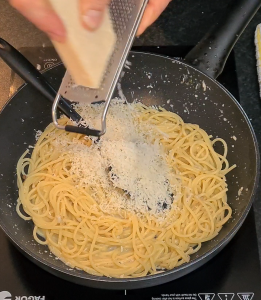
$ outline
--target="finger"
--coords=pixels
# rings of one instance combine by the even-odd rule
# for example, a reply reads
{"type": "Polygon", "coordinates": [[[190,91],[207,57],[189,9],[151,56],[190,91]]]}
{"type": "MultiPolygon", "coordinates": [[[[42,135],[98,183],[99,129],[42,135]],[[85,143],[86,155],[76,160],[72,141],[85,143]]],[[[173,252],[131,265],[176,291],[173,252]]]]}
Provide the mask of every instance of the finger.
{"type": "Polygon", "coordinates": [[[66,32],[62,22],[49,5],[47,1],[43,0],[31,1],[33,0],[9,0],[10,4],[15,8],[22,14],[30,21],[35,24],[38,28],[48,34],[50,38],[59,42],[65,42],[66,32]]]}
{"type": "Polygon", "coordinates": [[[150,25],[154,23],[161,14],[166,8],[170,2],[172,0],[150,0],[148,4],[143,17],[137,33],[138,36],[142,34],[150,25]]]}
{"type": "Polygon", "coordinates": [[[92,31],[96,29],[100,26],[102,22],[105,9],[106,8],[110,1],[108,0],[80,0],[80,7],[81,15],[83,26],[87,29],[92,31]]]}

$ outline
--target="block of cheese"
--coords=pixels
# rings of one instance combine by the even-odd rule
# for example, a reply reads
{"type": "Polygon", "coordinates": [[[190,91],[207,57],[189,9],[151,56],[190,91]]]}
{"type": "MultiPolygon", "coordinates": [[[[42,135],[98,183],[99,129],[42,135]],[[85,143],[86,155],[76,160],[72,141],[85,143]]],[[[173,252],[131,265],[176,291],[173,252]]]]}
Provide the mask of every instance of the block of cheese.
{"type": "Polygon", "coordinates": [[[79,5],[79,1],[73,0],[49,0],[50,3],[63,22],[67,31],[67,39],[65,43],[60,43],[53,41],[54,46],[66,67],[76,84],[92,88],[99,88],[108,64],[110,58],[114,49],[116,41],[116,35],[113,29],[113,25],[110,16],[109,9],[106,10],[102,24],[96,31],[88,31],[82,26],[79,5]]]}

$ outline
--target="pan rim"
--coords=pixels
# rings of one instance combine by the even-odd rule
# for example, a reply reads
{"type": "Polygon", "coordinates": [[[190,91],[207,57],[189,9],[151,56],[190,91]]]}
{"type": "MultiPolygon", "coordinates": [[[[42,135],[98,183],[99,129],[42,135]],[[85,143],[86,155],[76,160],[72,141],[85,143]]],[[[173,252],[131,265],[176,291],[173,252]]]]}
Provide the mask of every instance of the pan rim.
{"type": "MultiPolygon", "coordinates": [[[[234,226],[222,240],[212,249],[200,256],[195,258],[191,261],[173,269],[165,271],[162,273],[135,278],[111,278],[91,275],[81,270],[73,269],[73,271],[81,272],[83,274],[73,274],[73,272],[69,270],[65,270],[58,266],[51,265],[39,256],[36,256],[35,253],[25,248],[22,244],[18,243],[0,219],[0,226],[8,237],[17,248],[32,259],[47,267],[64,274],[72,278],[84,280],[88,286],[87,282],[106,283],[106,287],[98,287],[101,289],[109,288],[114,290],[121,289],[124,284],[129,285],[127,289],[133,289],[142,288],[162,284],[176,279],[168,279],[169,276],[189,268],[195,265],[200,265],[201,262],[205,262],[209,260],[223,248],[235,235],[241,227],[251,208],[255,197],[258,186],[260,175],[260,153],[257,138],[253,127],[248,117],[243,108],[231,93],[221,84],[217,80],[212,78],[203,72],[198,70],[194,67],[181,60],[167,56],[152,53],[148,52],[130,51],[129,55],[150,55],[150,56],[163,58],[169,60],[173,63],[181,64],[185,67],[189,68],[211,80],[215,84],[217,85],[219,89],[226,93],[238,108],[248,127],[251,134],[255,151],[256,168],[255,169],[255,178],[252,191],[249,202],[240,218],[234,226]],[[166,279],[162,282],[153,284],[153,280],[166,277],[166,279]],[[142,286],[132,288],[131,285],[137,283],[142,286]],[[111,286],[109,285],[120,284],[120,287],[111,286]],[[151,282],[151,284],[146,285],[147,282],[151,282]]],[[[7,100],[0,111],[0,115],[5,108],[20,91],[28,85],[25,83],[7,100]]],[[[64,64],[60,63],[42,72],[45,73],[64,64]]]]}

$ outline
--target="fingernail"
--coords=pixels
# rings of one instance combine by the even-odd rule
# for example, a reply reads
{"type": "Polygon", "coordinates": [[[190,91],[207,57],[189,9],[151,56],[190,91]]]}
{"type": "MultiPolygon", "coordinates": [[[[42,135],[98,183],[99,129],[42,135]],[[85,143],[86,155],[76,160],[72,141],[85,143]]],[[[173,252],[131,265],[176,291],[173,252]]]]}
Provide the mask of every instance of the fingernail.
{"type": "Polygon", "coordinates": [[[87,27],[89,27],[91,29],[97,29],[99,26],[102,20],[102,12],[97,10],[88,10],[86,14],[83,16],[83,20],[87,27]]]}

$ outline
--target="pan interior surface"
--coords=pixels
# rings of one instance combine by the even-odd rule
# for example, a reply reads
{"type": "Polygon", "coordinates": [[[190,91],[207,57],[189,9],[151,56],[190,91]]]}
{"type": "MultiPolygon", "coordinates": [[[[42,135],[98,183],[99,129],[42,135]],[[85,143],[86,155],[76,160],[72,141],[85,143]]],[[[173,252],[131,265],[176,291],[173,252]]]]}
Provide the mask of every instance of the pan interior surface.
{"type": "MultiPolygon", "coordinates": [[[[23,220],[16,214],[16,203],[18,196],[18,191],[16,181],[16,165],[19,158],[26,149],[30,150],[35,143],[35,137],[37,129],[43,131],[51,121],[51,104],[41,95],[28,85],[23,86],[18,93],[13,96],[2,111],[0,117],[0,137],[1,141],[0,174],[0,225],[5,232],[17,247],[30,259],[44,269],[62,278],[84,285],[93,287],[115,289],[131,289],[151,286],[164,283],[178,278],[194,270],[211,258],[232,238],[242,224],[251,206],[258,179],[259,157],[255,135],[249,122],[242,109],[228,92],[212,79],[192,68],[178,61],[164,57],[150,54],[131,52],[128,59],[128,63],[114,96],[125,99],[129,102],[140,101],[148,106],[156,105],[178,114],[185,122],[197,124],[210,135],[224,139],[228,145],[228,160],[231,165],[236,164],[237,168],[227,175],[228,189],[228,201],[233,210],[232,218],[225,225],[218,236],[214,240],[204,243],[199,251],[191,257],[190,262],[172,270],[156,275],[133,279],[117,279],[93,276],[76,269],[72,269],[57,259],[49,251],[47,247],[37,244],[32,236],[33,226],[32,222],[23,220]]],[[[64,66],[60,65],[48,71],[45,75],[54,87],[58,88],[65,71],[64,66]]],[[[217,146],[216,150],[222,154],[223,149],[217,146]]]]}

